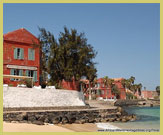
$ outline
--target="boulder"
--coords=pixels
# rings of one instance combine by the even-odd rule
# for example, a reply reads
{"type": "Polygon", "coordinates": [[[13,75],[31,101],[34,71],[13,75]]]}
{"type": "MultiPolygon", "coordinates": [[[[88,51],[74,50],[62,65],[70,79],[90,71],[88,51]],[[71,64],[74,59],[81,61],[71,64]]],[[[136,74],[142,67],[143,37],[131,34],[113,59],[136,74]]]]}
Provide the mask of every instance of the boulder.
{"type": "Polygon", "coordinates": [[[43,123],[45,122],[36,120],[31,122],[33,123],[31,124],[43,125],[45,124],[43,123]]]}

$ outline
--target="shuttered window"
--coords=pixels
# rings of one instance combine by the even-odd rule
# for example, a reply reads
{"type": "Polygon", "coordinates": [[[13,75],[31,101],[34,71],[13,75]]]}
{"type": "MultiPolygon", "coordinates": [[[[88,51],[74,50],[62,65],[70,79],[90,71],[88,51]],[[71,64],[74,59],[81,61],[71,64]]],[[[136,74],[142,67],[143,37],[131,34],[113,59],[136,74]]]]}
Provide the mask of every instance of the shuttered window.
{"type": "Polygon", "coordinates": [[[33,77],[33,81],[36,82],[37,80],[37,71],[30,70],[26,70],[26,76],[31,77],[33,77]]]}
{"type": "Polygon", "coordinates": [[[30,48],[28,50],[28,60],[35,60],[35,50],[30,48]]]}
{"type": "MultiPolygon", "coordinates": [[[[23,70],[17,69],[10,69],[10,75],[23,76],[23,70]]],[[[15,81],[19,81],[20,79],[11,78],[10,80],[15,81]]]]}
{"type": "Polygon", "coordinates": [[[24,59],[24,49],[22,48],[14,48],[14,59],[24,59]]]}

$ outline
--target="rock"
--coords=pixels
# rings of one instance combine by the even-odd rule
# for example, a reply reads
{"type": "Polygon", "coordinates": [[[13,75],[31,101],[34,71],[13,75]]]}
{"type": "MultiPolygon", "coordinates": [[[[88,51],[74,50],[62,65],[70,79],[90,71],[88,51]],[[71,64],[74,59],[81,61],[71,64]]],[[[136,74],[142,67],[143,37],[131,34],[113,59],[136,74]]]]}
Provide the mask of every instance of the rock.
{"type": "Polygon", "coordinates": [[[61,123],[64,124],[69,122],[68,118],[67,117],[63,117],[61,123]]]}
{"type": "Polygon", "coordinates": [[[121,119],[119,118],[114,119],[117,121],[121,121],[121,119]]]}
{"type": "Polygon", "coordinates": [[[112,122],[116,121],[115,120],[114,118],[111,118],[107,121],[112,122]]]}
{"type": "Polygon", "coordinates": [[[61,122],[62,118],[61,120],[61,117],[55,117],[51,120],[53,124],[57,124],[61,122]]]}
{"type": "Polygon", "coordinates": [[[95,118],[95,122],[101,122],[101,118],[95,118]]]}
{"type": "Polygon", "coordinates": [[[121,112],[119,113],[123,112],[123,111],[122,107],[118,107],[117,110],[118,108],[118,112],[121,112]]]}
{"type": "Polygon", "coordinates": [[[123,122],[127,122],[128,121],[124,118],[123,117],[121,121],[123,122]]]}
{"type": "Polygon", "coordinates": [[[45,123],[50,123],[49,119],[46,117],[44,120],[45,123]]]}
{"type": "Polygon", "coordinates": [[[84,124],[85,122],[85,120],[81,119],[79,121],[79,119],[75,121],[75,123],[80,124],[84,124]]]}
{"type": "Polygon", "coordinates": [[[117,112],[116,115],[121,115],[121,112],[117,112]]]}
{"type": "Polygon", "coordinates": [[[68,118],[70,124],[73,123],[75,123],[76,119],[75,117],[70,117],[72,118],[68,118]]]}
{"type": "Polygon", "coordinates": [[[95,121],[95,119],[93,118],[89,118],[88,122],[90,123],[94,123],[95,121]]]}
{"type": "Polygon", "coordinates": [[[45,124],[43,123],[45,122],[36,120],[32,122],[32,124],[43,125],[45,124]]]}
{"type": "Polygon", "coordinates": [[[31,121],[32,122],[36,120],[36,117],[32,115],[29,115],[28,117],[28,121],[31,121]]]}

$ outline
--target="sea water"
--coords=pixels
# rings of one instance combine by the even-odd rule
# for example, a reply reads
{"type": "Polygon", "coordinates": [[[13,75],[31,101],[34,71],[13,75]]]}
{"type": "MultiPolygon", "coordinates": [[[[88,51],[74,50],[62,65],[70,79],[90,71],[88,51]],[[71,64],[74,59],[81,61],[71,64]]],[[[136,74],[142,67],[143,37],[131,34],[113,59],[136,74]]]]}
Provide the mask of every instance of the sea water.
{"type": "Polygon", "coordinates": [[[128,122],[117,122],[103,123],[99,123],[96,125],[100,128],[107,129],[144,129],[148,131],[153,130],[153,129],[159,131],[160,129],[160,107],[158,106],[154,106],[156,107],[125,107],[124,109],[130,114],[136,114],[137,118],[137,120],[136,121],[128,122]]]}

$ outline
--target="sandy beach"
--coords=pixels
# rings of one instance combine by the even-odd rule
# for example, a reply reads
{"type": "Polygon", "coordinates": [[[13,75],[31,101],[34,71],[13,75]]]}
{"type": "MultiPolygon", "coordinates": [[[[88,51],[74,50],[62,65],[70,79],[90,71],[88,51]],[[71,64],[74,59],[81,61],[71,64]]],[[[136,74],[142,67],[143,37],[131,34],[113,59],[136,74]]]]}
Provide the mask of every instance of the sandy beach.
{"type": "Polygon", "coordinates": [[[51,125],[38,125],[23,123],[9,123],[3,122],[3,131],[6,132],[74,132],[73,130],[67,129],[63,127],[59,126],[51,125]]]}
{"type": "Polygon", "coordinates": [[[97,132],[99,128],[94,124],[90,123],[82,124],[68,124],[60,125],[62,124],[54,125],[39,125],[23,123],[11,123],[3,122],[3,131],[6,132],[97,132]]]}

